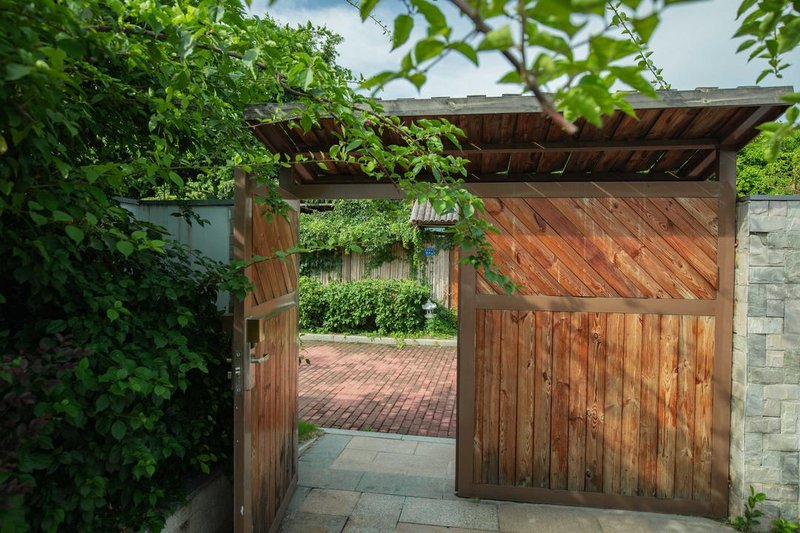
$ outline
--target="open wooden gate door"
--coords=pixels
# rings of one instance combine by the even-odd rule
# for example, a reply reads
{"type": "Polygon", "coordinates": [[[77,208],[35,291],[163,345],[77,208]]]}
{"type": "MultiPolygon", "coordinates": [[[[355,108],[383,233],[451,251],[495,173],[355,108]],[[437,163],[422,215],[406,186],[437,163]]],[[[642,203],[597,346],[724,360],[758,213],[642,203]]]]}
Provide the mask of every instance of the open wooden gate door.
{"type": "Polygon", "coordinates": [[[546,196],[522,185],[515,197],[485,198],[486,217],[501,233],[489,234],[498,268],[523,288],[509,296],[467,266],[461,273],[459,353],[459,421],[457,493],[461,496],[722,516],[727,514],[731,360],[735,153],[721,152],[720,182],[660,184],[577,184],[546,196]]]}
{"type": "MultiPolygon", "coordinates": [[[[254,288],[243,301],[236,301],[234,311],[233,368],[234,400],[234,529],[235,533],[276,531],[297,483],[297,394],[298,372],[297,258],[293,256],[287,261],[276,259],[260,262],[247,268],[246,273],[254,288]]],[[[299,202],[290,202],[286,216],[270,216],[264,205],[253,200],[261,192],[244,172],[237,171],[235,176],[234,237],[234,259],[248,261],[255,256],[268,257],[297,244],[299,202]]]]}

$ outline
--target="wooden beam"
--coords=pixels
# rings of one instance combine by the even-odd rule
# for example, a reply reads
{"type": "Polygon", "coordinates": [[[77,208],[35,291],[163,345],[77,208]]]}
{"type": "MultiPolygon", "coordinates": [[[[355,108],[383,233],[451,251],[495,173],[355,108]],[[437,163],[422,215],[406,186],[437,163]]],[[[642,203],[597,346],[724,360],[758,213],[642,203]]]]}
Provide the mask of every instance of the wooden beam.
{"type": "Polygon", "coordinates": [[[388,199],[401,200],[407,196],[396,186],[392,184],[382,183],[347,184],[292,184],[281,187],[299,200],[314,199],[388,199]]]}
{"type": "Polygon", "coordinates": [[[566,143],[520,143],[490,144],[482,146],[471,143],[467,139],[462,149],[450,148],[443,150],[444,154],[480,154],[545,153],[588,152],[600,152],[619,151],[623,152],[644,151],[679,151],[705,149],[714,149],[718,146],[716,139],[679,139],[675,140],[643,140],[621,141],[577,141],[566,143]]]}
{"type": "MultiPolygon", "coordinates": [[[[698,139],[641,140],[619,141],[579,141],[555,143],[549,142],[478,144],[465,140],[461,149],[451,146],[440,152],[449,155],[472,154],[503,154],[528,153],[602,152],[617,151],[623,152],[644,151],[681,151],[707,149],[717,149],[719,142],[715,139],[698,139]]],[[[329,146],[317,146],[301,154],[306,157],[314,159],[324,159],[330,148],[329,146]]],[[[350,155],[357,157],[364,154],[360,152],[355,152],[350,155]]]]}
{"type": "Polygon", "coordinates": [[[523,197],[558,198],[639,197],[714,197],[719,196],[719,184],[715,182],[576,182],[569,183],[555,182],[520,182],[518,183],[467,183],[466,188],[472,193],[482,197],[500,197],[504,198],[523,197]]]}
{"type": "MultiPolygon", "coordinates": [[[[588,172],[584,173],[513,173],[509,174],[491,173],[470,173],[466,179],[467,183],[486,184],[518,183],[522,182],[537,183],[575,183],[591,181],[601,183],[624,182],[676,182],[689,181],[677,175],[667,172],[655,172],[651,173],[639,172],[616,172],[594,173],[588,172]]],[[[325,184],[331,185],[340,184],[356,184],[369,186],[382,183],[364,175],[342,174],[320,174],[312,183],[298,183],[299,186],[325,184]]],[[[436,181],[431,175],[417,175],[417,181],[436,181]]]]}
{"type": "Polygon", "coordinates": [[[712,152],[691,170],[686,176],[690,179],[697,179],[706,175],[709,173],[709,170],[716,160],[716,152],[712,152]]]}
{"type": "Polygon", "coordinates": [[[756,107],[754,112],[744,121],[740,124],[722,141],[721,145],[727,148],[739,148],[740,141],[744,136],[748,132],[757,125],[765,121],[766,117],[775,110],[774,106],[765,106],[756,107]]]}
{"type": "Polygon", "coordinates": [[[659,314],[707,316],[713,315],[718,304],[715,300],[684,299],[626,298],[598,297],[572,297],[507,294],[476,294],[475,299],[475,308],[490,310],[550,311],[612,313],[659,314]]]}
{"type": "MultiPolygon", "coordinates": [[[[378,101],[385,115],[392,115],[402,117],[447,116],[519,113],[541,113],[541,107],[536,97],[524,95],[506,95],[498,97],[473,96],[462,98],[405,99],[378,101]]],[[[780,98],[794,91],[791,86],[765,88],[755,87],[743,87],[731,89],[705,88],[681,91],[659,91],[657,99],[636,93],[626,96],[627,101],[635,110],[674,108],[741,106],[776,106],[789,107],[780,98]]],[[[247,106],[244,111],[245,119],[249,121],[272,120],[279,113],[285,116],[285,120],[290,120],[300,104],[287,104],[264,104],[247,106]]]]}

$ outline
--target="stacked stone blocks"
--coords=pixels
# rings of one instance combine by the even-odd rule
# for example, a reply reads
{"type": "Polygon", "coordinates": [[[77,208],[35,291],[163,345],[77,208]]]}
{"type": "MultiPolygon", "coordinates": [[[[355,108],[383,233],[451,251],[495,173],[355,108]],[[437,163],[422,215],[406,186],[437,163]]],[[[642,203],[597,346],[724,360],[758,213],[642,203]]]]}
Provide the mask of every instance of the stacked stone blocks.
{"type": "Polygon", "coordinates": [[[731,482],[730,515],[740,515],[751,485],[768,496],[762,507],[770,519],[779,515],[790,520],[800,516],[800,340],[800,197],[754,197],[739,203],[737,210],[737,234],[735,290],[733,374],[731,432],[731,482]]]}

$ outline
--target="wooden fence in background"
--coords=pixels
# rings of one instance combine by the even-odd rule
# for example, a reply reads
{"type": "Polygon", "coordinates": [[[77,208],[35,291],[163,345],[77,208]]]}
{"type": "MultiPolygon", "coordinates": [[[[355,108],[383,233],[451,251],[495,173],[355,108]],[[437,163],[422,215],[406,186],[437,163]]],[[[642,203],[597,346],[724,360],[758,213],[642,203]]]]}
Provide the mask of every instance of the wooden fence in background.
{"type": "MultiPolygon", "coordinates": [[[[411,266],[407,258],[407,253],[402,244],[398,243],[393,246],[392,251],[395,259],[374,268],[368,266],[369,258],[364,254],[342,253],[341,260],[335,269],[310,275],[323,283],[355,281],[363,279],[408,279],[413,277],[411,266]]],[[[431,295],[438,302],[455,310],[457,303],[456,293],[457,277],[453,274],[456,262],[455,251],[450,249],[438,249],[434,255],[425,257],[424,264],[416,276],[419,281],[431,287],[431,295]]],[[[434,247],[432,243],[426,246],[434,247]]]]}

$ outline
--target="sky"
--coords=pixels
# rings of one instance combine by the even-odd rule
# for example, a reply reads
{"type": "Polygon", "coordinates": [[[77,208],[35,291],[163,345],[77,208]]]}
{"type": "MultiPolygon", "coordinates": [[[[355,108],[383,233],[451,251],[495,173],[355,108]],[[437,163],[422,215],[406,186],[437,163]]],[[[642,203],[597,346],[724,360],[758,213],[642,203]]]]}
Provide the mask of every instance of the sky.
{"type": "MultiPolygon", "coordinates": [[[[725,88],[753,85],[764,65],[757,61],[746,63],[747,55],[734,53],[742,39],[732,40],[732,36],[738,26],[735,15],[739,0],[704,0],[674,5],[666,10],[650,44],[655,64],[663,69],[663,76],[673,89],[690,89],[698,87],[716,87],[725,88]]],[[[325,26],[344,37],[344,41],[339,47],[339,64],[367,77],[381,71],[398,68],[406,48],[391,53],[390,37],[385,35],[379,25],[371,21],[362,23],[357,10],[344,0],[279,0],[269,7],[266,0],[254,0],[250,10],[259,14],[267,13],[279,21],[290,25],[303,24],[310,21],[316,25],[325,26]]],[[[391,82],[379,96],[383,98],[458,97],[472,95],[498,96],[502,94],[519,93],[519,86],[495,83],[509,68],[502,57],[495,53],[481,54],[480,66],[476,67],[458,54],[450,54],[430,71],[428,81],[420,92],[406,81],[391,82]]],[[[780,80],[770,75],[761,82],[761,86],[791,85],[800,90],[800,61],[795,61],[780,80]]],[[[395,14],[404,6],[400,0],[382,0],[376,11],[375,16],[391,28],[395,14]]],[[[451,17],[457,29],[467,27],[466,21],[451,17]]],[[[415,28],[411,41],[419,34],[415,28]]],[[[440,2],[444,11],[446,2],[440,2]]]]}

